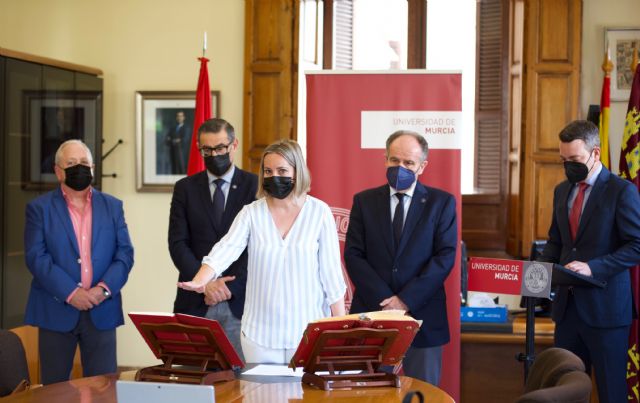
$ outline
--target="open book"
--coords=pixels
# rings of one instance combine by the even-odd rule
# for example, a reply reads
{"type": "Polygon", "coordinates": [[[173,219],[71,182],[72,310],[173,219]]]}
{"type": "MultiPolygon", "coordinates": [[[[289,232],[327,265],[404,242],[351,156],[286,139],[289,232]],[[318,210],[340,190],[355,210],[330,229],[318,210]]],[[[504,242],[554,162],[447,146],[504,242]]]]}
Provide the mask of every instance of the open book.
{"type": "Polygon", "coordinates": [[[393,333],[393,343],[384,350],[381,363],[385,365],[395,365],[401,361],[419,329],[421,322],[407,315],[402,310],[387,310],[325,318],[309,323],[289,366],[293,368],[300,367],[307,369],[310,359],[317,355],[327,358],[332,355],[340,356],[340,347],[349,347],[349,355],[370,356],[381,349],[367,349],[367,346],[381,347],[388,340],[384,337],[378,337],[374,334],[370,334],[365,337],[345,338],[332,338],[326,341],[325,346],[330,348],[321,351],[315,350],[317,341],[324,332],[329,331],[333,334],[340,334],[334,331],[342,331],[362,329],[389,330],[393,333]]]}
{"type": "Polygon", "coordinates": [[[190,315],[156,312],[132,312],[128,315],[156,357],[164,361],[169,357],[177,357],[172,359],[172,364],[180,364],[189,365],[197,362],[198,357],[214,356],[218,353],[223,355],[226,362],[233,368],[241,368],[245,366],[224,332],[218,321],[190,315]]]}

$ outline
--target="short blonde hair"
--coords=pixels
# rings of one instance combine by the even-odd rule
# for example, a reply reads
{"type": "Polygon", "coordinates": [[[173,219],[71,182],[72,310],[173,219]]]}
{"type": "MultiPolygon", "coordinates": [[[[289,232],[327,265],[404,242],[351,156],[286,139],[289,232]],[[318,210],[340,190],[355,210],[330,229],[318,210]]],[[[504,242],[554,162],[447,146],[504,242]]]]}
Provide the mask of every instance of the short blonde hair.
{"type": "Polygon", "coordinates": [[[272,153],[280,155],[283,158],[294,168],[294,183],[293,194],[298,197],[309,192],[311,181],[310,173],[303,156],[300,146],[296,141],[285,139],[274,142],[266,147],[262,155],[260,165],[258,190],[257,197],[260,198],[267,195],[263,188],[264,176],[264,160],[267,155],[272,153]]]}

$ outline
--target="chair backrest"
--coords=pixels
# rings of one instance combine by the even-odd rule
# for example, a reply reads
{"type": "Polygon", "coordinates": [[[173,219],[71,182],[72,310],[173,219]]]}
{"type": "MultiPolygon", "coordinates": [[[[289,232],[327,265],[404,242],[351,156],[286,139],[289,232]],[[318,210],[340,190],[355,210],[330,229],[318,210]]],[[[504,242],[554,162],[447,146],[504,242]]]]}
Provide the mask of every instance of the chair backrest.
{"type": "Polygon", "coordinates": [[[21,381],[25,380],[29,381],[29,373],[24,349],[20,338],[13,332],[6,330],[0,330],[0,396],[5,396],[11,393],[21,381]]]}
{"type": "Polygon", "coordinates": [[[585,372],[585,366],[581,359],[570,351],[559,348],[549,348],[537,356],[530,370],[525,389],[525,393],[518,399],[516,403],[551,402],[578,403],[582,402],[588,403],[592,387],[590,378],[585,372]]]}
{"type": "Polygon", "coordinates": [[[516,403],[589,403],[592,388],[591,379],[585,372],[576,371],[572,371],[561,376],[555,386],[529,392],[521,396],[516,403]]]}

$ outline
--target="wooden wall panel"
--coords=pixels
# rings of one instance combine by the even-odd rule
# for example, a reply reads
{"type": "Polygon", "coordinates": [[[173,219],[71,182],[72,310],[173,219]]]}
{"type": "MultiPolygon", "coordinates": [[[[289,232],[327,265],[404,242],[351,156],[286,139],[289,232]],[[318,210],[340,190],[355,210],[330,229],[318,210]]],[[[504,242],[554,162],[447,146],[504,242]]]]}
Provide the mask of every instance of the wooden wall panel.
{"type": "Polygon", "coordinates": [[[510,44],[509,59],[509,92],[508,96],[509,110],[508,138],[509,142],[508,165],[508,205],[506,251],[516,257],[520,257],[522,232],[521,189],[522,125],[522,113],[525,100],[522,95],[523,91],[524,28],[525,8],[524,0],[511,0],[509,12],[509,40],[510,44]]]}
{"type": "Polygon", "coordinates": [[[539,9],[540,23],[538,24],[539,48],[539,62],[552,61],[560,61],[570,63],[572,50],[570,32],[572,20],[571,8],[572,2],[556,0],[541,0],[539,9]]]}
{"type": "Polygon", "coordinates": [[[543,100],[565,100],[570,99],[572,82],[570,74],[565,74],[561,75],[557,74],[552,75],[540,74],[538,78],[537,89],[538,97],[541,101],[537,105],[538,109],[536,126],[539,130],[539,142],[537,142],[535,152],[545,151],[557,153],[558,149],[558,134],[563,127],[571,120],[571,109],[568,105],[557,102],[548,102],[543,100]]]}
{"type": "Polygon", "coordinates": [[[271,98],[272,102],[255,102],[254,109],[254,118],[256,122],[260,122],[260,126],[256,127],[252,132],[252,146],[257,147],[266,147],[271,143],[272,137],[268,130],[261,130],[260,127],[277,128],[280,126],[279,117],[280,112],[277,100],[281,98],[279,78],[279,74],[259,74],[254,77],[254,86],[253,97],[257,100],[267,100],[271,98]]]}
{"type": "Polygon", "coordinates": [[[283,21],[280,20],[282,16],[279,9],[280,5],[278,2],[270,1],[256,1],[246,4],[252,3],[256,18],[255,21],[255,28],[252,40],[255,45],[255,61],[273,60],[278,61],[280,56],[279,42],[280,40],[279,33],[277,29],[283,21]]]}
{"type": "MultiPolygon", "coordinates": [[[[553,189],[558,183],[562,182],[565,178],[563,166],[553,162],[551,163],[540,163],[536,165],[536,178],[538,178],[536,192],[538,194],[543,193],[548,194],[549,188],[553,189]]],[[[536,203],[535,211],[538,217],[534,234],[534,239],[547,239],[549,227],[551,223],[553,208],[553,193],[550,193],[551,197],[537,198],[536,203]]]]}
{"type": "Polygon", "coordinates": [[[296,133],[297,83],[299,8],[299,0],[245,0],[245,64],[243,126],[243,147],[244,151],[243,168],[257,173],[261,155],[264,147],[276,140],[285,138],[296,139],[296,133]]]}
{"type": "Polygon", "coordinates": [[[463,238],[469,250],[498,250],[503,251],[505,247],[505,224],[504,219],[499,219],[505,215],[505,203],[502,195],[487,195],[478,194],[474,195],[463,195],[462,223],[463,227],[463,238]]]}

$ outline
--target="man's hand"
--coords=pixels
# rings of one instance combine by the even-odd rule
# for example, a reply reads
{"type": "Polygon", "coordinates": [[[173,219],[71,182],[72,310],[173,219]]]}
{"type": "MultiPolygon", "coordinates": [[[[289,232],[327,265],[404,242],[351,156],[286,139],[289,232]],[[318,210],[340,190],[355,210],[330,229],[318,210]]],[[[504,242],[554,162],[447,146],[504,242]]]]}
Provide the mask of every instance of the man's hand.
{"type": "Polygon", "coordinates": [[[97,302],[93,305],[98,305],[102,303],[106,298],[104,294],[103,288],[99,286],[95,286],[88,290],[89,294],[90,294],[94,297],[97,302]]]}
{"type": "Polygon", "coordinates": [[[407,306],[399,297],[395,295],[391,297],[384,300],[380,303],[382,310],[404,310],[405,312],[409,311],[407,306]]]}
{"type": "Polygon", "coordinates": [[[69,303],[77,309],[81,311],[88,310],[99,304],[98,300],[88,291],[82,288],[78,288],[72,297],[69,303]]]}
{"type": "Polygon", "coordinates": [[[577,261],[573,261],[565,265],[566,268],[577,273],[587,276],[592,277],[592,272],[588,264],[584,262],[577,261]]]}
{"type": "Polygon", "coordinates": [[[232,295],[226,284],[226,282],[235,280],[235,276],[225,276],[209,282],[206,286],[204,291],[205,295],[205,304],[210,305],[214,305],[220,302],[230,299],[232,295]]]}

